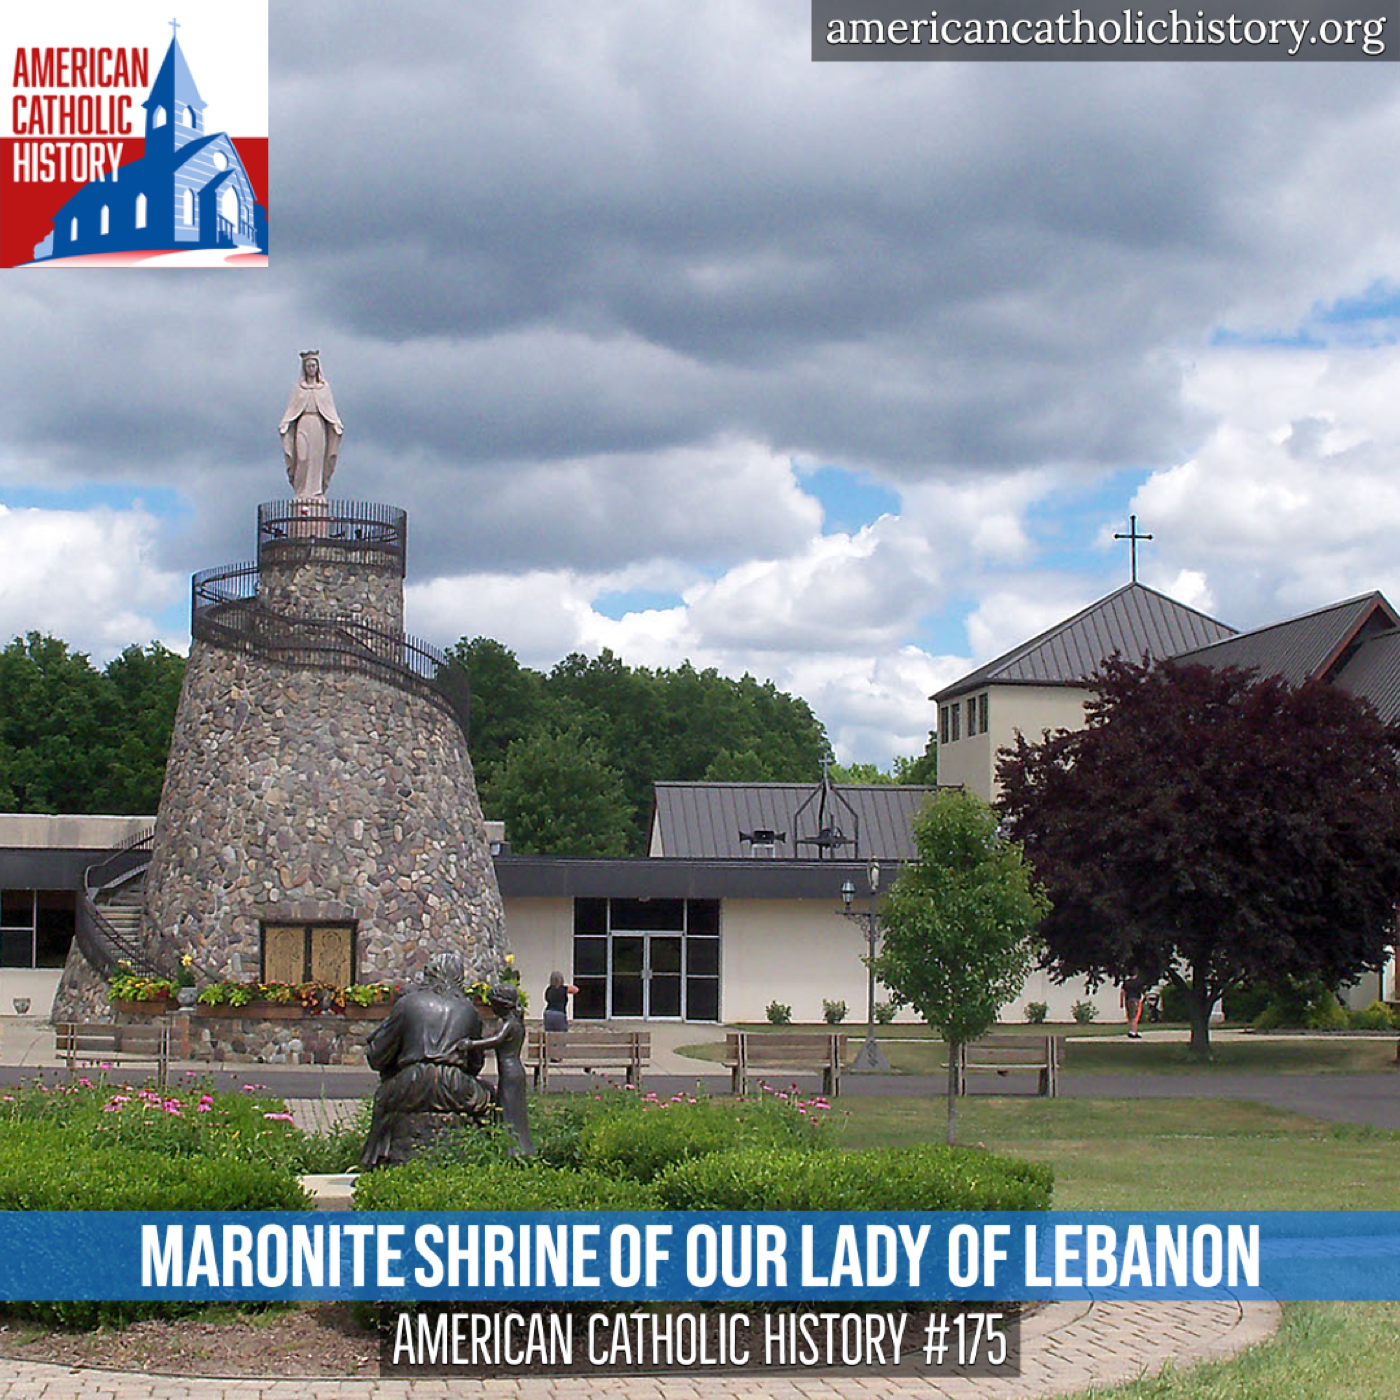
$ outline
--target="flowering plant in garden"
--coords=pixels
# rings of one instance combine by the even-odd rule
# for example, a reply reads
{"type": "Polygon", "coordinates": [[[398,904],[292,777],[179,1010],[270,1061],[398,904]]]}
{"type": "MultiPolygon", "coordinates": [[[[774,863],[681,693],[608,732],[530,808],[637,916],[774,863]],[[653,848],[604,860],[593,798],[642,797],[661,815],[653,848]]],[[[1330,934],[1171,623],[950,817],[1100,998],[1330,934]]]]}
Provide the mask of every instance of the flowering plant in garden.
{"type": "MultiPolygon", "coordinates": [[[[520,1007],[523,1012],[528,1006],[529,999],[525,989],[520,984],[520,975],[513,965],[513,955],[507,955],[506,964],[502,971],[500,982],[516,986],[520,1007]]],[[[464,990],[470,999],[482,1005],[489,1005],[492,983],[479,979],[465,984],[464,990]]]]}
{"type": "Polygon", "coordinates": [[[155,1002],[173,998],[177,984],[171,979],[148,976],[127,971],[112,976],[109,985],[109,1000],[114,1001],[155,1002]]]}
{"type": "Polygon", "coordinates": [[[193,967],[193,956],[187,952],[180,960],[181,965],[175,980],[178,987],[191,987],[195,985],[196,979],[193,967]]]}
{"type": "Polygon", "coordinates": [[[257,1002],[285,1005],[299,1003],[308,1013],[343,1012],[348,1003],[363,1007],[387,1001],[393,997],[395,989],[391,983],[354,984],[344,987],[313,981],[301,983],[221,981],[209,984],[200,991],[198,1000],[202,1005],[241,1008],[257,1002]]]}

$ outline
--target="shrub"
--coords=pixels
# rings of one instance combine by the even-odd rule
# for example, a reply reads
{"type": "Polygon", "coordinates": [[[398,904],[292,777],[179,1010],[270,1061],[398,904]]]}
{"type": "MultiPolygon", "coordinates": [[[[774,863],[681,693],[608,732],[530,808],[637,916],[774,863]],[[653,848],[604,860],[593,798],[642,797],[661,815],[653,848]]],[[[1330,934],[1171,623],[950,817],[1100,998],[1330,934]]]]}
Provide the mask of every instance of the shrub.
{"type": "Polygon", "coordinates": [[[283,1101],[260,1093],[252,1084],[239,1093],[217,1093],[195,1078],[180,1088],[135,1087],[82,1079],[50,1086],[41,1080],[0,1095],[0,1124],[51,1123],[69,1128],[77,1141],[95,1148],[119,1147],[184,1158],[202,1156],[258,1161],[295,1173],[344,1170],[355,1163],[367,1127],[367,1109],[359,1122],[320,1135],[303,1133],[294,1125],[283,1101]]]}
{"type": "Polygon", "coordinates": [[[1266,1009],[1273,997],[1273,992],[1266,983],[1254,984],[1243,984],[1232,988],[1225,993],[1222,999],[1222,1009],[1227,1020],[1251,1023],[1266,1009]]]}
{"type": "Polygon", "coordinates": [[[883,1000],[875,1002],[874,1013],[876,1022],[881,1025],[889,1025],[895,1020],[901,1006],[896,1000],[883,1000]]]}
{"type": "Polygon", "coordinates": [[[1391,1010],[1384,1002],[1374,1001],[1363,1009],[1349,1012],[1349,1021],[1351,1028],[1359,1030],[1380,1031],[1389,1031],[1395,1029],[1396,1022],[1391,1010]]]}
{"type": "Polygon", "coordinates": [[[75,1139],[75,1135],[52,1123],[11,1124],[0,1142],[0,1210],[76,1210],[99,1211],[306,1209],[312,1204],[291,1171],[265,1162],[194,1156],[177,1157],[119,1146],[93,1147],[75,1139]]]}
{"type": "Polygon", "coordinates": [[[845,1000],[833,1000],[823,999],[823,1017],[826,1024],[833,1025],[843,1023],[848,1013],[848,1007],[845,1000]]]}
{"type": "Polygon", "coordinates": [[[765,1011],[768,1022],[775,1025],[792,1023],[792,1009],[790,1005],[781,1004],[775,1000],[769,1003],[765,1011]]]}
{"type": "Polygon", "coordinates": [[[770,1091],[750,1099],[713,1099],[680,1095],[665,1101],[650,1095],[641,1098],[636,1112],[597,1114],[585,1124],[579,1141],[580,1164],[611,1176],[649,1182],[673,1163],[740,1147],[781,1147],[799,1150],[814,1149],[821,1141],[822,1121],[829,1106],[825,1099],[803,1100],[794,1093],[770,1091]]]}
{"type": "Polygon", "coordinates": [[[1091,1001],[1085,1000],[1075,1002],[1071,1010],[1073,1019],[1077,1024],[1086,1025],[1096,1020],[1098,1013],[1098,1006],[1091,1001]]]}
{"type": "Polygon", "coordinates": [[[715,1154],[673,1166],[656,1181],[656,1190],[663,1207],[678,1210],[751,1210],[757,1202],[766,1210],[1047,1210],[1051,1202],[1053,1176],[1049,1167],[994,1155],[981,1150],[932,1145],[847,1152],[827,1149],[808,1153],[779,1149],[753,1149],[715,1154]]]}
{"type": "Polygon", "coordinates": [[[597,1171],[560,1168],[525,1162],[443,1164],[416,1160],[402,1166],[378,1169],[358,1178],[353,1202],[357,1210],[465,1211],[656,1210],[658,1201],[651,1184],[613,1177],[597,1171]]]}
{"type": "Polygon", "coordinates": [[[1027,1002],[1023,1008],[1026,1019],[1028,1023],[1037,1025],[1044,1024],[1048,1015],[1048,1005],[1043,1002],[1027,1002]]]}
{"type": "Polygon", "coordinates": [[[1276,984],[1269,1004],[1254,1020],[1255,1029],[1266,1030],[1296,1028],[1319,1029],[1342,1029],[1348,1025],[1347,1015],[1332,991],[1325,986],[1319,977],[1303,979],[1285,979],[1276,984]]]}
{"type": "Polygon", "coordinates": [[[1348,1013],[1333,991],[1327,989],[1317,998],[1309,1009],[1305,1023],[1306,1029],[1323,1030],[1333,1030],[1348,1029],[1350,1022],[1348,1013]]]}

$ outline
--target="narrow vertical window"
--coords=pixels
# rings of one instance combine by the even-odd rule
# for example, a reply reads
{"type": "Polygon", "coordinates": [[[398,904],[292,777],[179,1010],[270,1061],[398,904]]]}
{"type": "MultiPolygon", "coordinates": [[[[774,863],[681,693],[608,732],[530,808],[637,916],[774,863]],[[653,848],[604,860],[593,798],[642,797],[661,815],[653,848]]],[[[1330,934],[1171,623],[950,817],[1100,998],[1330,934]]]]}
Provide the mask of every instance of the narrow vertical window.
{"type": "Polygon", "coordinates": [[[977,732],[977,717],[975,697],[970,697],[966,703],[967,735],[972,738],[977,732]]]}
{"type": "Polygon", "coordinates": [[[988,730],[989,718],[989,694],[984,692],[978,698],[979,720],[979,731],[985,734],[988,730]]]}
{"type": "Polygon", "coordinates": [[[949,742],[950,723],[949,720],[949,707],[945,705],[940,709],[940,743],[945,744],[949,742]]]}
{"type": "Polygon", "coordinates": [[[106,204],[101,207],[100,226],[100,234],[105,236],[109,233],[110,223],[110,217],[109,208],[106,204]]]}
{"type": "Polygon", "coordinates": [[[147,199],[143,192],[137,195],[135,206],[135,228],[147,228],[147,199]]]}
{"type": "Polygon", "coordinates": [[[78,220],[76,216],[72,218],[70,228],[70,242],[76,242],[78,238],[78,220]]]}
{"type": "Polygon", "coordinates": [[[183,223],[187,226],[194,226],[194,203],[192,193],[189,188],[185,188],[182,193],[182,211],[183,223]]]}

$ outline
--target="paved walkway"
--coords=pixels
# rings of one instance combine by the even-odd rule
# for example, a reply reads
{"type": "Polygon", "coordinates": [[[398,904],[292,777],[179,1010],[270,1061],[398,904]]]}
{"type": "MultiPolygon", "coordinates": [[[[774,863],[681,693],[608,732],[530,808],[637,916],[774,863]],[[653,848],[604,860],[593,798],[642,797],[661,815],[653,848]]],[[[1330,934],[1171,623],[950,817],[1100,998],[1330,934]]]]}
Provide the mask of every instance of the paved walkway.
{"type": "Polygon", "coordinates": [[[840,1400],[857,1395],[863,1400],[892,1400],[914,1396],[936,1400],[1033,1400],[1133,1380],[1162,1369],[1226,1357],[1268,1338],[1279,1324],[1276,1304],[1114,1302],[1049,1304],[1029,1318],[1022,1329],[1022,1375],[1006,1379],[780,1377],[756,1373],[728,1377],[592,1378],[472,1381],[452,1378],[419,1380],[219,1379],[168,1377],[0,1360],[0,1400],[303,1400],[312,1393],[319,1400],[531,1400],[586,1400],[598,1394],[636,1400],[840,1400]]]}

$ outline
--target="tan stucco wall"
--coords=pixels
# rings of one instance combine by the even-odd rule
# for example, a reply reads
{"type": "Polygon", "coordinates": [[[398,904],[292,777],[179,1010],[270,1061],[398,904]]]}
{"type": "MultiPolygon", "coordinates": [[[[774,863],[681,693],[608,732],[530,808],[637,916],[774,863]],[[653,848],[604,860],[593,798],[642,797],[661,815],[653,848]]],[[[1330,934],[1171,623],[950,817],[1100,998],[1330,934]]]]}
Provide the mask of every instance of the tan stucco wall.
{"type": "MultiPolygon", "coordinates": [[[[995,766],[997,749],[1012,744],[1018,731],[1034,742],[1045,729],[1083,727],[1084,703],[1090,693],[1084,688],[1065,686],[993,686],[988,688],[988,732],[967,737],[964,726],[961,739],[939,746],[939,783],[959,784],[990,802],[995,794],[995,766]]],[[[955,703],[964,704],[967,696],[955,703]]]]}
{"type": "MultiPolygon", "coordinates": [[[[821,1021],[823,998],[847,1000],[849,1024],[862,1021],[866,1010],[866,972],[860,958],[865,945],[858,925],[837,915],[838,895],[829,900],[724,900],[721,907],[721,1015],[725,1020],[763,1021],[768,1003],[775,1000],[792,1006],[795,1021],[821,1021]]],[[[531,1016],[538,1015],[547,978],[553,969],[572,974],[572,902],[568,899],[505,899],[507,937],[531,1000],[531,1016]]]]}
{"type": "Polygon", "coordinates": [[[569,978],[572,968],[573,904],[569,898],[510,898],[504,900],[507,945],[514,957],[516,968],[520,971],[522,984],[529,996],[529,1016],[537,1020],[543,1010],[543,993],[551,973],[557,969],[569,978]]]}

